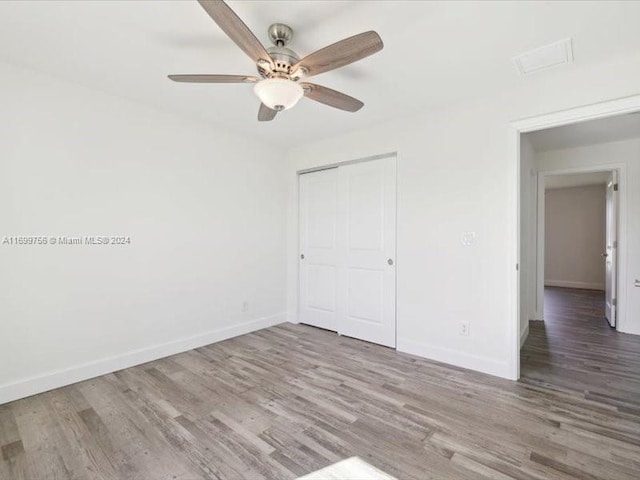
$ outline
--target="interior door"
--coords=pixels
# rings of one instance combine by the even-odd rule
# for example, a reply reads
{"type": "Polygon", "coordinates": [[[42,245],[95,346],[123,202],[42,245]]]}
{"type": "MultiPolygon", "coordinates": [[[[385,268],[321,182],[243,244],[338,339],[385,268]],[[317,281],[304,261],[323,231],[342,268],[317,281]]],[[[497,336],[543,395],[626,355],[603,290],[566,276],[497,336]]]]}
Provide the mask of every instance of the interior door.
{"type": "Polygon", "coordinates": [[[338,247],[337,242],[338,231],[337,216],[338,206],[337,175],[338,171],[336,168],[299,175],[299,226],[300,230],[299,307],[299,322],[331,330],[337,330],[338,247]]]}
{"type": "Polygon", "coordinates": [[[396,347],[396,267],[395,263],[396,243],[396,157],[382,159],[343,166],[338,169],[339,237],[338,241],[340,258],[338,293],[338,333],[391,347],[396,347]]]}
{"type": "Polygon", "coordinates": [[[617,172],[613,171],[610,176],[607,184],[606,199],[606,251],[603,255],[605,258],[605,315],[609,323],[612,327],[616,327],[616,298],[617,294],[616,290],[617,268],[617,197],[618,191],[617,176],[617,172]]]}

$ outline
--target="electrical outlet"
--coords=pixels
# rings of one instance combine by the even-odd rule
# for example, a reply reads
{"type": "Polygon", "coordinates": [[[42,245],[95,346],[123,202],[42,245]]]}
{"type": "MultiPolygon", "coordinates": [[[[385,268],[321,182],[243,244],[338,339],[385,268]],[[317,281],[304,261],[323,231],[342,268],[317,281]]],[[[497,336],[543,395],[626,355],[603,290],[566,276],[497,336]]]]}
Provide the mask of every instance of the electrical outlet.
{"type": "Polygon", "coordinates": [[[460,335],[466,336],[470,335],[469,334],[470,325],[469,322],[461,322],[460,325],[460,335]]]}
{"type": "Polygon", "coordinates": [[[242,306],[241,309],[243,313],[245,313],[249,311],[250,305],[249,301],[246,301],[246,300],[242,302],[242,306]]]}

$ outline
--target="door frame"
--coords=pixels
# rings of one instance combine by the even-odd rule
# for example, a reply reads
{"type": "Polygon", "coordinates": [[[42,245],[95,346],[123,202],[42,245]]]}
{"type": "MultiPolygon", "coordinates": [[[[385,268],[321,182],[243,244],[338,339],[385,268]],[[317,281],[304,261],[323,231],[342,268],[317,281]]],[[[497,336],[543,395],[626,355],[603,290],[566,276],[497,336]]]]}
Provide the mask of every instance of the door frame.
{"type": "Polygon", "coordinates": [[[325,164],[296,171],[296,218],[295,222],[296,244],[296,284],[297,286],[295,294],[295,315],[296,313],[295,323],[299,323],[300,315],[300,296],[301,291],[300,274],[300,264],[299,260],[300,250],[300,178],[303,174],[326,170],[354,164],[378,160],[393,157],[396,159],[396,218],[395,233],[396,237],[394,257],[395,265],[395,282],[394,289],[395,303],[394,307],[395,319],[395,331],[396,345],[395,349],[397,349],[398,328],[398,302],[397,298],[398,268],[398,207],[398,192],[399,154],[395,151],[345,161],[325,164]]]}
{"type": "MultiPolygon", "coordinates": [[[[521,226],[520,209],[521,194],[520,175],[521,134],[549,128],[580,123],[586,121],[610,117],[629,113],[640,112],[640,94],[617,99],[573,108],[514,121],[508,127],[508,144],[510,188],[508,199],[511,206],[509,215],[510,239],[508,246],[508,263],[509,287],[508,292],[510,319],[507,333],[510,353],[509,370],[511,380],[518,380],[520,376],[520,265],[521,247],[520,230],[521,226]]],[[[626,279],[626,178],[618,180],[622,185],[618,212],[619,218],[619,236],[618,279],[626,279]]],[[[624,281],[618,281],[618,288],[618,326],[623,325],[626,318],[627,290],[624,281]]],[[[608,169],[616,169],[612,164],[608,169]]]]}
{"type": "MultiPolygon", "coordinates": [[[[622,266],[626,261],[626,211],[627,173],[625,164],[612,163],[557,169],[538,170],[537,198],[536,259],[536,320],[544,320],[545,254],[545,225],[546,209],[545,200],[546,178],[550,176],[602,172],[611,172],[616,171],[618,175],[618,183],[623,187],[618,193],[618,199],[616,211],[617,221],[617,238],[618,244],[616,261],[617,265],[615,282],[617,291],[617,300],[620,300],[620,291],[623,270],[622,266]]],[[[618,320],[618,308],[616,308],[616,331],[620,324],[618,320]]]]}
{"type": "Polygon", "coordinates": [[[396,157],[396,162],[398,157],[397,152],[389,152],[386,153],[370,156],[341,162],[325,164],[296,171],[297,179],[298,177],[298,184],[300,175],[317,171],[320,171],[339,167],[349,165],[366,162],[392,157],[396,157]]]}

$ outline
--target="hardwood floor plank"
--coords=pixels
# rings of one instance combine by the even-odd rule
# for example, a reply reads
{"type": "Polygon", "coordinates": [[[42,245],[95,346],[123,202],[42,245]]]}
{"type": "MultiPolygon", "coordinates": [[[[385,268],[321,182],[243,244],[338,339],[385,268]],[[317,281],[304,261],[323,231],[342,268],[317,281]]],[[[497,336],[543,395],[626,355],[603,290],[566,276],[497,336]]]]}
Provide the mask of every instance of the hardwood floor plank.
{"type": "Polygon", "coordinates": [[[546,322],[531,322],[530,335],[522,350],[522,381],[512,382],[406,354],[303,325],[284,324],[0,406],[0,479],[5,480],[237,480],[290,480],[356,455],[375,467],[401,480],[553,479],[622,480],[640,478],[640,338],[610,330],[602,316],[602,297],[596,292],[550,288],[546,322]]]}
{"type": "Polygon", "coordinates": [[[2,446],[1,451],[3,460],[7,461],[15,457],[24,452],[24,448],[21,440],[19,440],[2,446]]]}

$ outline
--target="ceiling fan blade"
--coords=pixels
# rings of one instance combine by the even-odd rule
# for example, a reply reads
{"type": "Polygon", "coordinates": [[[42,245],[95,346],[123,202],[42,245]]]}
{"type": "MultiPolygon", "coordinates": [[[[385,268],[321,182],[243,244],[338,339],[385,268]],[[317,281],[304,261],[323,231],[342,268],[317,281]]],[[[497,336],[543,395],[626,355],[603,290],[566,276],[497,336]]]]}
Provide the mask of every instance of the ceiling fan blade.
{"type": "Polygon", "coordinates": [[[382,50],[384,45],[379,35],[374,31],[369,31],[345,39],[312,53],[305,57],[292,67],[293,76],[299,78],[308,77],[348,65],[382,50]]]}
{"type": "Polygon", "coordinates": [[[182,75],[168,75],[168,78],[176,82],[197,83],[256,83],[259,79],[253,76],[237,75],[197,74],[184,74],[182,75]]]}
{"type": "Polygon", "coordinates": [[[363,102],[340,92],[316,84],[308,83],[300,83],[304,90],[306,97],[329,106],[351,112],[356,112],[364,106],[363,102]]]}
{"type": "Polygon", "coordinates": [[[220,0],[197,0],[200,4],[209,15],[228,36],[256,63],[261,59],[270,62],[272,61],[270,56],[264,47],[246,25],[224,1],[220,0]]]}
{"type": "Polygon", "coordinates": [[[260,106],[258,114],[258,120],[261,121],[270,121],[274,119],[277,113],[277,111],[272,109],[261,103],[260,106]]]}

